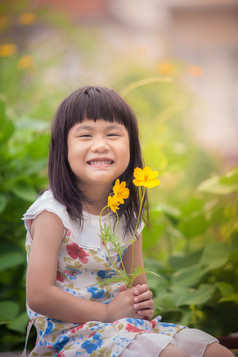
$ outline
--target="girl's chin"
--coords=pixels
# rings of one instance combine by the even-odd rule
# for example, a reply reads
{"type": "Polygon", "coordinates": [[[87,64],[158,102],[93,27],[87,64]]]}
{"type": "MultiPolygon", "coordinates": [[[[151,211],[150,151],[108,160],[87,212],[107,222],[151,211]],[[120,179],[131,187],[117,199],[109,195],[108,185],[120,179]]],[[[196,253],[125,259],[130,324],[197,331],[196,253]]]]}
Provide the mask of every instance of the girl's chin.
{"type": "Polygon", "coordinates": [[[78,181],[77,184],[80,189],[89,189],[90,191],[91,187],[93,189],[99,187],[105,187],[105,188],[110,190],[111,189],[114,182],[117,177],[114,178],[114,176],[109,178],[108,177],[92,178],[91,178],[86,181],[82,182],[83,181],[78,181]]]}

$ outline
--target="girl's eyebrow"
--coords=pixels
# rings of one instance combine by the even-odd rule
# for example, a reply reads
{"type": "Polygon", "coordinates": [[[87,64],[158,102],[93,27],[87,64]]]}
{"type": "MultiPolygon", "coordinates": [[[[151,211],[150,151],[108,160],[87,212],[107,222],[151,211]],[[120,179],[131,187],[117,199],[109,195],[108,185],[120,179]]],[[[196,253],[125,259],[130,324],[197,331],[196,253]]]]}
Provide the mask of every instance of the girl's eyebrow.
{"type": "Polygon", "coordinates": [[[77,125],[76,132],[77,132],[81,130],[91,130],[92,128],[92,126],[88,125],[79,125],[78,127],[77,125]]]}
{"type": "Polygon", "coordinates": [[[109,130],[118,129],[122,130],[122,125],[118,123],[119,124],[112,124],[110,125],[105,129],[109,130]]]}
{"type": "MultiPolygon", "coordinates": [[[[77,126],[75,133],[77,134],[79,132],[83,130],[87,130],[92,131],[93,129],[93,125],[82,125],[84,124],[77,126]]],[[[112,124],[108,126],[107,125],[106,130],[112,130],[117,129],[122,130],[122,125],[120,124],[112,124]]]]}

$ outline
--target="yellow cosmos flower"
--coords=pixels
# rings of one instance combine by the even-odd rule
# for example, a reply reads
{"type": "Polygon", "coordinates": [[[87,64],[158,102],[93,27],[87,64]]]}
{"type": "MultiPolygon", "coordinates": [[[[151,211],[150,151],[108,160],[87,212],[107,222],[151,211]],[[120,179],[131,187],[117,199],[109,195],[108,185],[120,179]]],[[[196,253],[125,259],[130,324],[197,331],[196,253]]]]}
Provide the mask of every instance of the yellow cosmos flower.
{"type": "Polygon", "coordinates": [[[18,62],[17,64],[19,69],[25,69],[30,68],[33,64],[33,57],[31,55],[28,55],[21,57],[18,62]]]}
{"type": "Polygon", "coordinates": [[[11,43],[7,44],[0,45],[0,55],[1,57],[5,57],[14,55],[17,51],[17,48],[15,44],[11,43]]]}
{"type": "Polygon", "coordinates": [[[197,65],[190,65],[188,68],[188,70],[189,74],[193,76],[194,77],[198,77],[198,78],[203,76],[204,75],[204,71],[203,68],[197,65]]]}
{"type": "Polygon", "coordinates": [[[124,203],[124,199],[127,199],[129,196],[129,190],[130,189],[126,188],[126,182],[124,181],[120,183],[120,181],[121,180],[117,179],[113,188],[114,195],[115,195],[119,203],[122,204],[124,203]]]}
{"type": "Polygon", "coordinates": [[[36,19],[36,15],[32,13],[25,13],[21,15],[19,19],[19,23],[23,25],[30,25],[34,23],[35,23],[36,19]]]}
{"type": "Polygon", "coordinates": [[[157,69],[160,74],[165,75],[174,75],[176,72],[176,68],[174,64],[172,63],[166,62],[162,62],[164,63],[160,63],[157,65],[157,69]]]}
{"type": "Polygon", "coordinates": [[[119,203],[117,198],[114,194],[114,196],[108,196],[108,205],[114,213],[119,209],[119,203]]]}
{"type": "Polygon", "coordinates": [[[158,173],[157,171],[151,171],[153,170],[149,167],[145,167],[142,171],[142,169],[137,167],[134,171],[134,175],[135,179],[133,180],[133,184],[136,186],[143,186],[148,188],[152,188],[156,186],[160,185],[160,181],[161,180],[157,179],[158,173]]]}

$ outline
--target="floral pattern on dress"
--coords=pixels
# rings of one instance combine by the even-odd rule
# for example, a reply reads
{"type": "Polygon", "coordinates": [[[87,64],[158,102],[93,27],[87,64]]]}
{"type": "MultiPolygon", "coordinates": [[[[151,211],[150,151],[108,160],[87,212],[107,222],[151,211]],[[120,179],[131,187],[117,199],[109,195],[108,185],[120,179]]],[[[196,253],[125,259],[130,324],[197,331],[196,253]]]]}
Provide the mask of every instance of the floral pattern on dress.
{"type": "Polygon", "coordinates": [[[74,243],[66,245],[66,248],[69,255],[71,257],[74,259],[79,259],[81,263],[86,264],[88,261],[87,255],[88,257],[89,255],[83,248],[79,247],[76,243],[74,243]]]}

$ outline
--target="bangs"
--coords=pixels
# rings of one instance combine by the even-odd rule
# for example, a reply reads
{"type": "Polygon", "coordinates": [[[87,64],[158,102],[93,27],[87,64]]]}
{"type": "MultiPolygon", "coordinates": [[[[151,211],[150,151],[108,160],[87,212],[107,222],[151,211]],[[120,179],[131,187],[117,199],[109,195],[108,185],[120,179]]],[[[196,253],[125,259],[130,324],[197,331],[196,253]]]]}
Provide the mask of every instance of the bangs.
{"type": "Polygon", "coordinates": [[[86,119],[96,121],[100,119],[111,122],[117,122],[124,125],[128,131],[131,125],[131,121],[134,114],[129,106],[117,93],[112,90],[108,88],[100,87],[85,87],[81,88],[73,93],[63,101],[62,105],[65,106],[65,110],[67,118],[66,125],[66,133],[76,124],[81,122],[86,119]]]}

